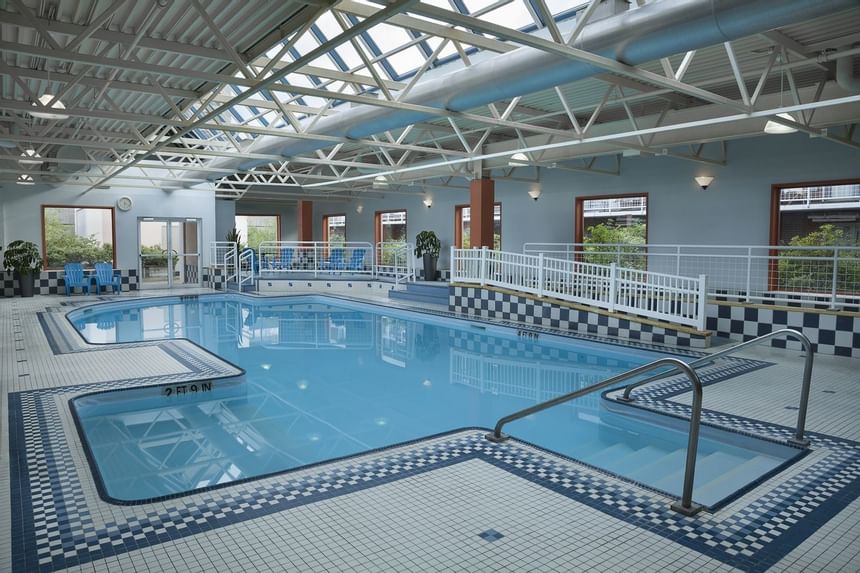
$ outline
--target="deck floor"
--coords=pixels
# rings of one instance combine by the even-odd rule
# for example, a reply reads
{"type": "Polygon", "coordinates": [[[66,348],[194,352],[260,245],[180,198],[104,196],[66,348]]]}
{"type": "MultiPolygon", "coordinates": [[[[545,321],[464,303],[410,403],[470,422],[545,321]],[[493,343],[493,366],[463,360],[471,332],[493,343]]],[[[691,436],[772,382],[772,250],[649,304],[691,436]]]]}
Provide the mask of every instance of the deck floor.
{"type": "MultiPolygon", "coordinates": [[[[66,404],[69,397],[96,390],[235,373],[231,366],[184,340],[95,347],[84,344],[62,317],[75,304],[96,301],[96,297],[47,297],[0,299],[0,518],[0,571],[165,571],[766,571],[860,571],[860,360],[817,355],[808,421],[813,451],[795,465],[716,512],[686,518],[668,510],[668,497],[517,441],[496,445],[483,440],[479,431],[467,430],[308,469],[152,504],[119,507],[100,500],[66,404]]],[[[706,387],[704,420],[733,429],[785,438],[796,420],[802,358],[798,352],[759,347],[742,355],[773,364],[706,387]]],[[[653,392],[644,401],[649,408],[684,415],[690,395],[653,392]]],[[[370,297],[393,307],[387,297],[370,297]]]]}

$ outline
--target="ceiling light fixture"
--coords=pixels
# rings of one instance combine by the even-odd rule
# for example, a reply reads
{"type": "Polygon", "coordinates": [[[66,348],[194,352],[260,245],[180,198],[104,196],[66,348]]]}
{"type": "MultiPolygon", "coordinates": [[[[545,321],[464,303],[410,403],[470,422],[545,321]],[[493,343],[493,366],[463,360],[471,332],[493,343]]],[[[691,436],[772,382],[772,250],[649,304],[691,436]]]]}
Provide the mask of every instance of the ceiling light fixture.
{"type": "Polygon", "coordinates": [[[22,165],[41,165],[43,162],[43,158],[35,149],[31,148],[27,148],[19,155],[18,163],[22,165]]]}
{"type": "Polygon", "coordinates": [[[539,199],[542,194],[542,190],[538,184],[534,184],[529,190],[528,193],[529,197],[535,201],[539,199]]]}
{"type": "Polygon", "coordinates": [[[35,180],[31,175],[27,174],[20,174],[17,179],[17,184],[22,185],[35,185],[35,180]]]}
{"type": "Polygon", "coordinates": [[[63,120],[69,118],[69,114],[61,113],[66,110],[64,104],[58,98],[47,92],[38,98],[41,106],[40,108],[35,102],[31,105],[38,111],[28,111],[31,116],[42,119],[55,120],[63,120]],[[42,107],[46,108],[49,110],[57,110],[55,111],[41,111],[42,107]]]}
{"type": "Polygon", "coordinates": [[[375,189],[386,189],[389,185],[387,178],[383,175],[376,175],[373,180],[372,187],[375,189]]]}
{"type": "Polygon", "coordinates": [[[508,166],[515,167],[521,166],[525,166],[529,164],[529,160],[527,155],[522,152],[517,152],[510,156],[508,162],[508,166]]]}
{"type": "MultiPolygon", "coordinates": [[[[768,134],[787,134],[794,133],[798,130],[791,126],[786,125],[772,120],[768,120],[765,125],[764,132],[768,134]]],[[[784,81],[784,71],[780,69],[780,107],[783,107],[784,81]]],[[[788,113],[780,113],[775,116],[788,121],[794,122],[795,118],[788,113]]],[[[780,65],[782,58],[781,52],[777,57],[777,65],[780,65]]]]}
{"type": "Polygon", "coordinates": [[[698,176],[693,178],[695,181],[703,191],[708,189],[709,185],[712,183],[715,178],[712,176],[698,176]]]}

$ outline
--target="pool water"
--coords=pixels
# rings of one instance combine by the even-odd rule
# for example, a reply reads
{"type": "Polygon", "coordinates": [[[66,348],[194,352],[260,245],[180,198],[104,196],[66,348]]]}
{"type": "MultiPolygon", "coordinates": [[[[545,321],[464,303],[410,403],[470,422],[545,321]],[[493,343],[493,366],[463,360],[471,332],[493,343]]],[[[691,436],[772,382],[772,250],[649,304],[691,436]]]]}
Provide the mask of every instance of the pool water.
{"type": "MultiPolygon", "coordinates": [[[[322,297],[295,297],[263,300],[233,295],[144,300],[101,305],[70,313],[69,319],[92,344],[186,337],[247,371],[243,378],[91,394],[74,399],[74,408],[106,498],[126,503],[163,497],[285,470],[466,427],[492,427],[499,417],[657,359],[661,354],[628,347],[549,337],[537,341],[519,336],[514,330],[322,297]]],[[[596,393],[515,422],[505,428],[511,435],[675,494],[680,491],[687,431],[607,411],[596,393]]],[[[713,487],[714,476],[737,470],[748,481],[782,464],[788,454],[768,446],[745,447],[709,437],[705,432],[700,443],[696,501],[714,503],[726,495],[725,487],[713,487]]]]}

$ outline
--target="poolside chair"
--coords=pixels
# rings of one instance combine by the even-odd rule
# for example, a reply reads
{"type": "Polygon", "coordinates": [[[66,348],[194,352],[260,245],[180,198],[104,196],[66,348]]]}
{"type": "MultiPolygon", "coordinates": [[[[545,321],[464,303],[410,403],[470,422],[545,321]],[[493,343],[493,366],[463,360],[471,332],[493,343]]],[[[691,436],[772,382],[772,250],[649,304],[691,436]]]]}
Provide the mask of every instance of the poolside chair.
{"type": "Polygon", "coordinates": [[[330,270],[343,270],[346,266],[344,258],[344,248],[332,248],[330,252],[330,257],[328,261],[323,261],[320,268],[330,270]]]}
{"type": "Polygon", "coordinates": [[[354,249],[352,252],[351,257],[347,266],[347,270],[354,271],[359,271],[363,270],[364,262],[364,258],[366,253],[366,249],[354,249]]]}
{"type": "Polygon", "coordinates": [[[97,294],[101,292],[102,288],[111,288],[113,293],[117,293],[121,292],[121,277],[114,275],[113,269],[110,263],[103,262],[95,264],[96,286],[96,290],[97,294]]]}
{"type": "Polygon", "coordinates": [[[66,295],[70,296],[74,288],[81,288],[82,292],[89,294],[90,290],[90,277],[84,275],[83,266],[79,263],[68,263],[64,265],[64,280],[66,295]]]}
{"type": "Polygon", "coordinates": [[[294,249],[290,248],[285,248],[280,250],[280,255],[274,262],[274,268],[280,270],[290,270],[292,267],[294,253],[294,249]]]}

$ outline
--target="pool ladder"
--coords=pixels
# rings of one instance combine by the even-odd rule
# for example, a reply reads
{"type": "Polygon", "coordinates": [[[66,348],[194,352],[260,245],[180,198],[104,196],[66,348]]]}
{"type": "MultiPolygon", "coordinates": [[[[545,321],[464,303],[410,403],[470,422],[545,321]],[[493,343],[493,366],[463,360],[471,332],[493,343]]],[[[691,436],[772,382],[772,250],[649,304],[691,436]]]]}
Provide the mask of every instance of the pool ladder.
{"type": "Polygon", "coordinates": [[[808,403],[813,362],[812,346],[808,338],[800,332],[792,329],[780,329],[688,363],[675,358],[663,358],[625,372],[595,384],[540,403],[500,418],[492,432],[486,435],[486,439],[500,444],[510,438],[502,433],[503,427],[508,423],[614,385],[631,378],[666,366],[670,368],[643,380],[627,384],[622,397],[616,399],[623,402],[632,402],[631,390],[664,378],[678,371],[686,375],[692,386],[693,394],[684,479],[681,499],[671,503],[671,509],[688,516],[693,516],[704,508],[692,501],[692,495],[702,407],[702,384],[695,368],[712,364],[716,359],[733,354],[748,347],[776,337],[794,338],[802,344],[805,352],[805,358],[800,403],[795,435],[787,441],[799,447],[807,447],[810,441],[804,438],[804,432],[808,403]]]}

